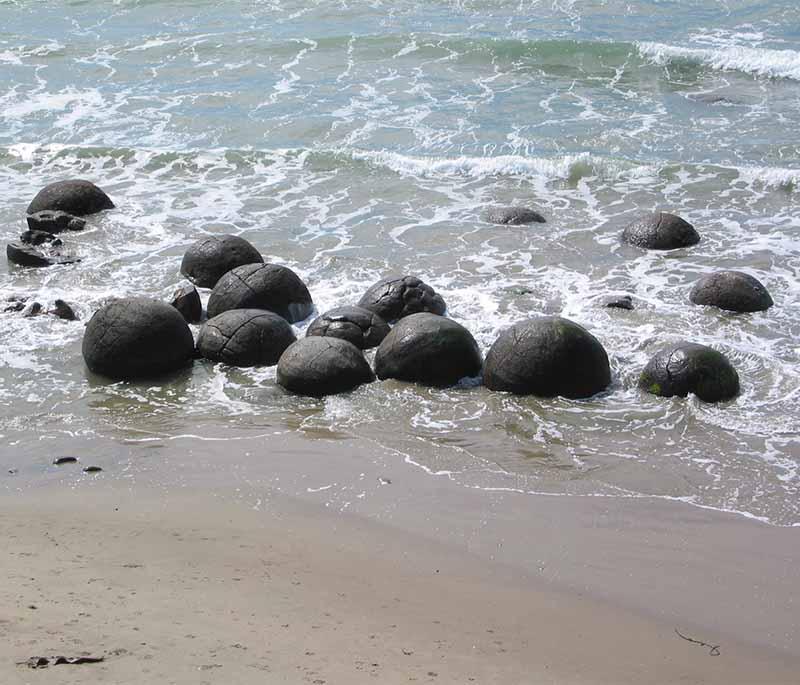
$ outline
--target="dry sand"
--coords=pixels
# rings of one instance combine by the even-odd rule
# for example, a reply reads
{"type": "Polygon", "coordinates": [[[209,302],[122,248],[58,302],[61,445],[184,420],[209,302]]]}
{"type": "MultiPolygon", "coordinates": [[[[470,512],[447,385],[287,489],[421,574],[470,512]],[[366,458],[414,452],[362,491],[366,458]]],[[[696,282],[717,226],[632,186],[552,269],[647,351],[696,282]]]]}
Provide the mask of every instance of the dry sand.
{"type": "MultiPolygon", "coordinates": [[[[793,594],[797,578],[796,532],[674,504],[558,498],[514,497],[492,502],[493,521],[506,532],[503,558],[486,552],[495,534],[488,525],[483,547],[459,535],[456,523],[484,492],[448,499],[448,486],[429,478],[419,480],[420,510],[428,505],[443,524],[423,535],[415,527],[415,516],[386,522],[364,513],[342,513],[313,502],[271,493],[268,506],[255,511],[224,488],[189,489],[178,494],[115,486],[66,488],[57,484],[0,496],[0,532],[4,545],[0,607],[0,683],[228,684],[271,683],[357,684],[362,683],[667,683],[800,683],[800,653],[794,632],[793,594]],[[85,654],[106,656],[104,663],[33,670],[17,663],[34,656],[85,654]],[[547,568],[530,565],[525,551],[539,539],[547,568]],[[719,646],[719,656],[676,635],[677,627],[687,636],[719,646]],[[515,525],[529,532],[515,556],[510,543],[515,525]],[[437,491],[441,512],[425,500],[424,483],[437,491]]],[[[396,504],[411,501],[408,487],[383,488],[396,504]]]]}

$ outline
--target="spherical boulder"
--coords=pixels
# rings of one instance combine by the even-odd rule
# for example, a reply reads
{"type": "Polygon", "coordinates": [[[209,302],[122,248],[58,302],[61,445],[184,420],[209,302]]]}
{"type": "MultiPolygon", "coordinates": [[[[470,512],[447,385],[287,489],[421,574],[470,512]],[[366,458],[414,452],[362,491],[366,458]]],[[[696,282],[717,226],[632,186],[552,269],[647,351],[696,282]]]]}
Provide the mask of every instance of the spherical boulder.
{"type": "Polygon", "coordinates": [[[207,304],[207,313],[211,318],[231,309],[264,309],[277,313],[291,323],[306,319],[313,311],[313,303],[307,287],[297,275],[289,268],[273,264],[248,264],[236,268],[226,273],[215,285],[207,304]]]}
{"type": "Polygon", "coordinates": [[[623,241],[634,246],[647,249],[662,250],[668,250],[686,247],[697,244],[700,240],[700,236],[693,226],[679,216],[665,212],[658,211],[639,217],[626,227],[622,234],[623,241]]]}
{"type": "Polygon", "coordinates": [[[655,354],[646,366],[639,379],[639,387],[652,394],[665,397],[678,396],[684,397],[691,392],[703,401],[714,402],[729,400],[739,393],[739,376],[735,369],[725,356],[712,348],[699,344],[683,341],[663,348],[655,354]]]}
{"type": "Polygon", "coordinates": [[[230,270],[246,264],[263,263],[263,257],[253,245],[246,240],[236,235],[219,235],[206,237],[194,243],[185,253],[179,271],[198,287],[213,288],[221,277],[230,270]]]}
{"type": "Polygon", "coordinates": [[[327,311],[312,322],[306,332],[306,336],[327,336],[339,338],[349,341],[360,349],[369,349],[378,346],[389,332],[391,328],[380,316],[369,310],[355,306],[343,306],[327,311]]]}
{"type": "Polygon", "coordinates": [[[770,308],[774,303],[772,298],[763,284],[754,277],[742,272],[734,271],[719,271],[706,276],[696,283],[690,292],[690,299],[693,304],[715,306],[721,309],[737,312],[748,312],[763,311],[770,308]]]}
{"type": "Polygon", "coordinates": [[[277,383],[291,392],[302,395],[317,397],[349,391],[362,384],[374,381],[374,375],[362,352],[354,344],[342,339],[333,337],[314,336],[301,339],[288,347],[279,360],[277,368],[277,383]]]}
{"type": "Polygon", "coordinates": [[[193,357],[194,345],[191,331],[180,313],[167,303],[147,298],[134,297],[114,300],[97,311],[87,324],[82,345],[83,357],[89,369],[98,374],[121,380],[152,377],[178,369],[187,364],[193,357]]]}
{"type": "Polygon", "coordinates": [[[608,356],[601,343],[583,327],[569,320],[559,317],[537,317],[517,323],[501,333],[490,349],[484,365],[484,384],[491,390],[506,391],[522,395],[532,394],[543,397],[563,396],[569,398],[585,398],[597,394],[609,385],[611,378],[608,356]]]}
{"type": "Polygon", "coordinates": [[[219,361],[229,365],[242,367],[275,365],[283,353],[296,339],[293,329],[284,318],[272,312],[259,309],[237,309],[227,311],[207,321],[201,328],[197,342],[197,349],[201,357],[214,361],[219,361]]]}
{"type": "Polygon", "coordinates": [[[481,372],[482,358],[478,345],[468,330],[453,320],[429,313],[417,313],[406,317],[399,321],[378,347],[375,359],[376,375],[381,379],[391,378],[436,386],[452,385],[463,378],[477,376],[481,372]]]}
{"type": "Polygon", "coordinates": [[[483,217],[485,222],[501,225],[521,225],[533,223],[545,223],[546,221],[543,215],[533,209],[517,206],[509,206],[507,207],[492,207],[484,212],[483,217]]]}
{"type": "Polygon", "coordinates": [[[89,181],[83,180],[66,180],[50,184],[41,190],[31,202],[27,209],[27,214],[32,215],[45,210],[65,212],[72,215],[81,216],[92,214],[108,209],[114,208],[114,204],[105,192],[89,181]]]}
{"type": "Polygon", "coordinates": [[[358,306],[364,308],[377,314],[387,322],[393,322],[411,314],[425,312],[442,315],[446,309],[445,301],[434,289],[415,276],[391,276],[383,279],[371,286],[358,302],[358,306]]]}

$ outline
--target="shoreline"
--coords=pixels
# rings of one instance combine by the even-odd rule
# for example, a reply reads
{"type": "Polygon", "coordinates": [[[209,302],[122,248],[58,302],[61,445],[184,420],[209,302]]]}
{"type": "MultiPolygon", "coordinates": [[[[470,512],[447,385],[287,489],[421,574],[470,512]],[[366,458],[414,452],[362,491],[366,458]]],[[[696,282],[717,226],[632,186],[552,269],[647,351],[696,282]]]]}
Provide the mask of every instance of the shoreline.
{"type": "Polygon", "coordinates": [[[307,440],[285,437],[270,444],[269,458],[246,476],[219,468],[224,443],[196,444],[186,452],[173,443],[161,468],[181,472],[186,459],[196,466],[191,478],[158,480],[60,472],[52,482],[0,495],[2,535],[9,543],[5,571],[8,582],[0,600],[3,642],[0,669],[6,682],[39,682],[39,672],[13,665],[32,656],[120,650],[101,664],[56,667],[58,682],[265,682],[401,682],[606,683],[647,682],[792,683],[800,660],[793,604],[800,566],[794,530],[669,502],[569,497],[559,498],[474,491],[395,463],[348,440],[307,440]],[[709,646],[681,640],[676,631],[709,646]]]}

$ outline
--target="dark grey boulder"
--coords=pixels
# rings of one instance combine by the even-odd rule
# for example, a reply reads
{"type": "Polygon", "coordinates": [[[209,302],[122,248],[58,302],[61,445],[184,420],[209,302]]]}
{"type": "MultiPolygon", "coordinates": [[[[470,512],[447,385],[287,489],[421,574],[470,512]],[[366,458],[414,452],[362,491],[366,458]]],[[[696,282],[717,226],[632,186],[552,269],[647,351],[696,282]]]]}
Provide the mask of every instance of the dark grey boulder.
{"type": "Polygon", "coordinates": [[[606,300],[604,306],[607,308],[611,308],[629,310],[633,310],[634,306],[632,297],[628,295],[613,297],[606,300]]]}
{"type": "Polygon", "coordinates": [[[453,320],[429,313],[418,313],[406,317],[397,323],[378,348],[375,360],[376,375],[381,379],[391,378],[436,386],[445,386],[454,384],[463,378],[480,375],[482,358],[478,345],[468,330],[453,320]]]}
{"type": "Polygon", "coordinates": [[[209,360],[222,362],[229,365],[243,367],[275,365],[283,353],[296,339],[293,329],[285,319],[277,314],[261,309],[237,309],[227,311],[208,320],[201,329],[197,341],[197,349],[200,355],[209,360]]]}
{"type": "Polygon", "coordinates": [[[339,338],[349,341],[360,349],[369,349],[378,346],[390,331],[389,325],[377,314],[361,307],[353,306],[343,306],[327,311],[312,322],[306,332],[306,336],[327,336],[339,338]]]}
{"type": "Polygon", "coordinates": [[[369,288],[359,301],[358,306],[364,308],[377,314],[387,322],[393,322],[411,314],[425,312],[442,315],[446,310],[446,305],[442,297],[431,287],[415,276],[390,276],[381,280],[369,288]]]}
{"type": "Polygon", "coordinates": [[[665,397],[680,396],[685,398],[690,391],[703,401],[710,402],[724,401],[734,398],[739,392],[740,385],[738,373],[726,357],[712,348],[699,344],[683,341],[664,348],[655,354],[646,366],[639,379],[639,387],[652,394],[665,397]]]}
{"type": "Polygon", "coordinates": [[[317,336],[302,338],[288,347],[279,360],[277,368],[277,382],[288,391],[302,395],[317,397],[349,391],[363,384],[374,381],[374,375],[361,350],[351,343],[340,338],[317,336]]]}
{"type": "Polygon", "coordinates": [[[86,225],[86,221],[66,212],[60,211],[45,210],[27,216],[26,218],[29,229],[34,230],[46,231],[52,233],[57,233],[68,230],[73,231],[79,231],[84,229],[86,225]]]}
{"type": "Polygon", "coordinates": [[[647,249],[662,250],[668,250],[686,247],[697,244],[700,240],[700,236],[693,226],[679,216],[665,212],[659,211],[640,216],[625,228],[622,234],[623,241],[634,246],[647,249]]]}
{"type": "Polygon", "coordinates": [[[50,266],[58,264],[70,264],[82,261],[79,258],[61,255],[56,255],[50,256],[32,246],[21,243],[8,243],[6,251],[8,260],[13,263],[23,266],[32,267],[41,267],[50,266]]]}
{"type": "Polygon", "coordinates": [[[231,309],[264,309],[277,313],[291,323],[306,319],[313,311],[313,303],[307,287],[297,275],[289,268],[273,264],[248,264],[235,268],[227,273],[217,282],[208,301],[207,314],[211,318],[231,309]]]}
{"type": "Polygon", "coordinates": [[[54,308],[47,312],[56,316],[61,319],[70,321],[77,320],[78,317],[71,306],[62,299],[56,299],[54,302],[54,308]]]}
{"type": "Polygon", "coordinates": [[[66,180],[50,184],[42,189],[34,198],[27,209],[27,214],[32,215],[45,210],[51,210],[65,212],[77,216],[83,216],[114,208],[114,204],[105,192],[89,181],[83,180],[66,180]]]}
{"type": "Polygon", "coordinates": [[[34,301],[26,306],[22,312],[22,316],[26,318],[37,316],[43,313],[41,303],[34,301]]]}
{"type": "Polygon", "coordinates": [[[517,323],[500,334],[487,355],[484,367],[484,384],[492,390],[506,391],[522,395],[532,394],[543,397],[562,396],[569,398],[587,398],[607,388],[611,380],[608,357],[601,343],[583,327],[569,320],[559,317],[537,317],[517,323]]]}
{"type": "Polygon", "coordinates": [[[61,246],[63,242],[53,234],[46,231],[30,229],[20,235],[20,240],[23,244],[38,246],[38,245],[47,244],[54,247],[61,246]]]}
{"type": "Polygon", "coordinates": [[[180,268],[180,272],[196,285],[200,287],[213,288],[222,276],[229,271],[242,265],[258,263],[263,264],[263,257],[253,245],[246,240],[236,235],[221,235],[203,238],[190,246],[184,255],[180,268]]]}
{"type": "Polygon", "coordinates": [[[774,304],[773,299],[763,284],[754,277],[742,272],[734,271],[720,271],[708,275],[704,277],[694,285],[690,294],[690,299],[694,304],[712,306],[722,309],[737,312],[751,312],[768,310],[774,304]]]}
{"type": "Polygon", "coordinates": [[[483,215],[483,220],[489,223],[504,225],[521,225],[533,223],[545,223],[546,221],[543,215],[533,209],[517,206],[510,206],[506,207],[492,207],[485,211],[483,215]]]}
{"type": "Polygon", "coordinates": [[[87,366],[92,372],[116,379],[129,379],[153,377],[176,370],[188,364],[193,357],[194,345],[192,334],[187,324],[179,312],[167,303],[147,298],[135,297],[114,300],[97,311],[87,324],[82,345],[82,353],[87,366]]]}
{"type": "Polygon", "coordinates": [[[199,293],[193,285],[183,284],[173,294],[170,304],[181,313],[187,323],[196,323],[200,321],[202,317],[202,305],[199,293]]]}

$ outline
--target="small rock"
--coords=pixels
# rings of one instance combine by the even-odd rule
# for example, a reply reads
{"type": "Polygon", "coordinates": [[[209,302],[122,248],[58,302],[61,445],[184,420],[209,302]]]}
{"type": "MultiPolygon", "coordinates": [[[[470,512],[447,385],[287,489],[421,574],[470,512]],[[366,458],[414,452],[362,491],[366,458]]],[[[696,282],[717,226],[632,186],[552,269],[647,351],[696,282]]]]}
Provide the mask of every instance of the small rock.
{"type": "Polygon", "coordinates": [[[48,311],[48,313],[56,316],[61,319],[70,321],[77,320],[78,318],[71,306],[61,299],[56,299],[54,303],[54,309],[48,311]]]}
{"type": "Polygon", "coordinates": [[[103,471],[102,467],[96,466],[88,466],[83,469],[83,472],[88,473],[95,473],[103,471]]]}
{"type": "Polygon", "coordinates": [[[61,465],[73,463],[77,463],[78,458],[73,456],[61,456],[63,457],[58,457],[54,459],[53,464],[56,465],[61,465]]]}
{"type": "Polygon", "coordinates": [[[33,245],[40,245],[45,243],[49,243],[53,246],[60,246],[63,244],[61,240],[54,235],[53,233],[42,230],[32,230],[34,229],[26,231],[20,235],[20,241],[26,244],[33,245]]]}
{"type": "Polygon", "coordinates": [[[524,207],[514,206],[508,207],[494,207],[487,210],[483,215],[484,221],[495,224],[504,225],[522,225],[532,223],[546,223],[546,219],[538,211],[524,207]]]}
{"type": "Polygon", "coordinates": [[[628,295],[624,295],[626,296],[617,297],[610,299],[606,302],[604,306],[608,308],[616,308],[628,310],[633,310],[634,308],[632,297],[628,295]]]}
{"type": "Polygon", "coordinates": [[[53,233],[61,232],[66,230],[79,231],[84,229],[86,224],[85,220],[63,211],[57,211],[45,210],[26,216],[29,229],[53,233]]]}
{"type": "Polygon", "coordinates": [[[202,305],[199,293],[195,287],[188,284],[184,284],[174,291],[170,304],[179,311],[187,323],[196,323],[200,321],[202,317],[202,305]]]}

